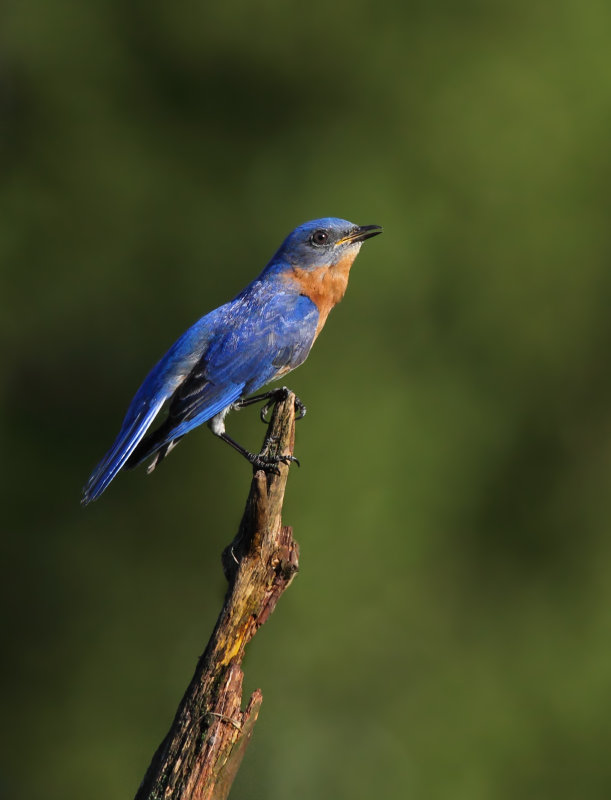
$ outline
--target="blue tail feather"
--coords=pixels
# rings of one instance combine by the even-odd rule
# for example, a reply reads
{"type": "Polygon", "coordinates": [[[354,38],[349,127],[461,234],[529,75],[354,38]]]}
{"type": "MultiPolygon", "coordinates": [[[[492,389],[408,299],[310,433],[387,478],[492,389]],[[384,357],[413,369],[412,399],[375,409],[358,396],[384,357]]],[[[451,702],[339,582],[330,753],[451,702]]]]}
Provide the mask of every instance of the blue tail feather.
{"type": "Polygon", "coordinates": [[[145,415],[139,414],[131,421],[127,419],[121,430],[114,445],[93,472],[83,491],[82,504],[85,505],[97,499],[125,464],[129,457],[142,439],[163,405],[165,398],[161,398],[157,403],[149,407],[145,415]]]}

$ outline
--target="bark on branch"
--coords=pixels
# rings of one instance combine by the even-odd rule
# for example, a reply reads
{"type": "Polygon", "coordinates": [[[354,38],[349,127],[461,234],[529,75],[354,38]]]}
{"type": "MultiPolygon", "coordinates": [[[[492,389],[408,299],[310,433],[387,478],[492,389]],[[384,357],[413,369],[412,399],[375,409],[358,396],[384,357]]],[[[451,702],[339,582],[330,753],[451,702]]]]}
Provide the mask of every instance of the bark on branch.
{"type": "MultiPolygon", "coordinates": [[[[291,527],[282,526],[281,514],[289,467],[279,463],[279,475],[266,475],[262,470],[255,473],[238,533],[223,554],[223,568],[229,584],[224,604],[213,633],[181,702],[170,730],[156,752],[136,796],[136,800],[224,800],[228,794],[254,727],[262,701],[261,691],[255,691],[242,711],[242,661],[246,645],[273,611],[278,600],[298,570],[298,544],[293,540],[291,527]]],[[[264,442],[264,452],[273,455],[294,453],[295,396],[289,392],[287,398],[276,403],[264,442]]]]}

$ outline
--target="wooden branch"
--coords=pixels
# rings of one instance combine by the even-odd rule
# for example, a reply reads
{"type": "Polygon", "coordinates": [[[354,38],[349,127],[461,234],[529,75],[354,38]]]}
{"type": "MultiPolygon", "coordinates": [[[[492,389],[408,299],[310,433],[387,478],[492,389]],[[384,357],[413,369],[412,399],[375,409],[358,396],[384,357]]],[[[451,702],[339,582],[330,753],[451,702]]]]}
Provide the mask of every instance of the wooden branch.
{"type": "MultiPolygon", "coordinates": [[[[222,557],[224,570],[229,584],[224,604],[213,633],[178,709],[170,730],[156,752],[136,796],[136,800],[224,800],[228,794],[254,727],[262,701],[261,691],[255,691],[242,712],[242,661],[246,645],[273,611],[279,598],[298,570],[298,544],[293,540],[291,528],[282,526],[281,514],[289,467],[280,463],[278,476],[257,471],[253,478],[243,517],[236,538],[225,550],[222,557]]],[[[264,442],[264,452],[271,455],[294,453],[295,395],[289,392],[287,398],[276,403],[264,442]]]]}

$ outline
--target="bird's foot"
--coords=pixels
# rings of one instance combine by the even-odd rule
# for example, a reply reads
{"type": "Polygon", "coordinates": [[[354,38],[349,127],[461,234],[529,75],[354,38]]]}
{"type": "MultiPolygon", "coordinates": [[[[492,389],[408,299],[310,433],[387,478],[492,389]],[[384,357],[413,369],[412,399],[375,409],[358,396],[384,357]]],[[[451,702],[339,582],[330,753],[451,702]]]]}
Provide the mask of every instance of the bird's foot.
{"type": "Polygon", "coordinates": [[[279,463],[288,464],[295,463],[300,467],[300,462],[295,456],[287,454],[283,455],[270,456],[261,454],[255,454],[249,453],[247,456],[255,471],[260,470],[277,475],[281,474],[278,468],[279,463]]]}
{"type": "MultiPolygon", "coordinates": [[[[252,464],[255,471],[261,469],[268,473],[280,474],[278,468],[278,463],[289,464],[294,462],[300,467],[300,461],[294,456],[289,454],[283,455],[268,455],[263,452],[255,454],[243,447],[234,440],[224,431],[217,434],[221,439],[227,443],[237,451],[252,464]]],[[[270,439],[266,438],[264,445],[264,451],[270,446],[270,439]]]]}
{"type": "MultiPolygon", "coordinates": [[[[264,424],[269,424],[269,420],[267,416],[272,406],[278,402],[287,399],[290,390],[286,386],[273,390],[260,398],[268,400],[262,407],[260,411],[260,418],[264,424]]],[[[306,415],[307,409],[304,403],[295,395],[294,405],[295,409],[295,421],[300,420],[306,415]]]]}
{"type": "MultiPolygon", "coordinates": [[[[281,401],[286,400],[291,390],[285,386],[280,388],[269,391],[265,393],[241,399],[235,402],[233,407],[237,409],[241,409],[259,402],[266,401],[261,409],[260,414],[262,420],[265,424],[269,424],[267,416],[273,405],[281,401]]],[[[296,395],[294,404],[296,415],[295,420],[302,419],[305,415],[307,410],[305,405],[296,395]]]]}

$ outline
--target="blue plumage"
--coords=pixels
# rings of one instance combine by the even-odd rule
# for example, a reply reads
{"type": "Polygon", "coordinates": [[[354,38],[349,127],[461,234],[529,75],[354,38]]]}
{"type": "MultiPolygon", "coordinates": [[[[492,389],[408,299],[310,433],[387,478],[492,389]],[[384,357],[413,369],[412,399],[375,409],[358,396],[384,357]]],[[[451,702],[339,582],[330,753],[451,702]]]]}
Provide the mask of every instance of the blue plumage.
{"type": "Polygon", "coordinates": [[[154,455],[153,467],[179,439],[195,427],[208,421],[212,430],[247,457],[256,466],[266,468],[261,458],[247,452],[225,433],[224,416],[232,406],[237,407],[246,396],[297,367],[304,361],[332,306],[344,295],[350,267],[364,240],[382,231],[378,226],[358,227],[344,220],[328,218],[305,223],[290,234],[260,276],[231,301],[204,316],[183,334],[151,371],[132,400],[114,444],[92,474],[83,492],[83,504],[97,499],[122,468],[133,466],[154,455]],[[165,406],[168,414],[159,427],[150,434],[149,430],[165,406]]]}

